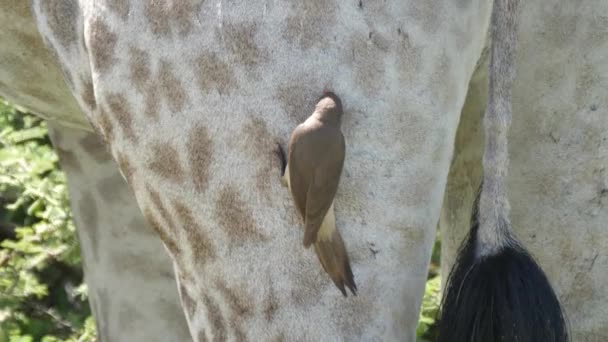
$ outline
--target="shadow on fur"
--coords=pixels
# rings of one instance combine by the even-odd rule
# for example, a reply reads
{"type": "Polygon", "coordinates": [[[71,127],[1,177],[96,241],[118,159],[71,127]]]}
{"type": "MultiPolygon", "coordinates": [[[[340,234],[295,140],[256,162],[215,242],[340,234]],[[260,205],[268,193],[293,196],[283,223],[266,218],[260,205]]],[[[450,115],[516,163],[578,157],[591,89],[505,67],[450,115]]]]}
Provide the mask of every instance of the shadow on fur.
{"type": "Polygon", "coordinates": [[[478,221],[478,199],[474,207],[471,230],[461,246],[455,263],[448,278],[437,323],[439,342],[492,342],[496,341],[537,342],[565,342],[569,340],[566,322],[559,302],[545,274],[531,256],[514,238],[496,254],[482,257],[476,257],[478,221]]]}

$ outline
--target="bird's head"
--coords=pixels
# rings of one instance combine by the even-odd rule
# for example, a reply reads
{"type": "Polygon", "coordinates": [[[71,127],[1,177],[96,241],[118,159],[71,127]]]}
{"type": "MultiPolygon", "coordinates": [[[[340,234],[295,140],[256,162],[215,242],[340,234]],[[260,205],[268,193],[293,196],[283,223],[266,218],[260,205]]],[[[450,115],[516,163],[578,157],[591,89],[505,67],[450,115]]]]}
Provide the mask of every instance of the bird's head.
{"type": "Polygon", "coordinates": [[[339,97],[334,93],[330,91],[325,90],[322,95],[319,99],[314,110],[320,115],[321,119],[328,120],[335,120],[340,121],[343,113],[342,103],[339,97]]]}

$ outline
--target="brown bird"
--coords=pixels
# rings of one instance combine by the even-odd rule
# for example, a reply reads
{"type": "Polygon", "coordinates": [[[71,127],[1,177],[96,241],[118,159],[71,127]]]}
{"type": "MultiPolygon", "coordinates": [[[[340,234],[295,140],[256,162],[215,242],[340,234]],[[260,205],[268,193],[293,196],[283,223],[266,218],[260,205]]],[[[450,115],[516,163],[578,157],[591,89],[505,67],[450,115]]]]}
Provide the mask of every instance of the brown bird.
{"type": "Polygon", "coordinates": [[[345,155],[345,142],[340,127],[343,110],[341,101],[338,96],[330,92],[325,92],[316,105],[315,110],[309,118],[295,129],[290,137],[288,158],[283,180],[290,190],[296,206],[304,220],[305,228],[303,243],[306,248],[314,243],[315,251],[323,267],[343,295],[347,296],[345,285],[355,295],[357,290],[345,245],[335,223],[333,203],[338,186],[343,166],[345,155]]]}

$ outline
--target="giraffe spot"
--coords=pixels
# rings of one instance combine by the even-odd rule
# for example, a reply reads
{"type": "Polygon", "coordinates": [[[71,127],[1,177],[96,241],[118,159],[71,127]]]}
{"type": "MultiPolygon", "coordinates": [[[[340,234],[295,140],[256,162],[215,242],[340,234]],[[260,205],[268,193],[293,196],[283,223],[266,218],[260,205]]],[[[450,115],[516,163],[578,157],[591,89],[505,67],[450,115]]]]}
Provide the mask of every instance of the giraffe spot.
{"type": "Polygon", "coordinates": [[[152,150],[152,156],[148,165],[153,172],[162,177],[177,183],[181,183],[184,178],[184,172],[181,166],[181,164],[178,151],[172,146],[167,143],[154,143],[151,148],[152,150]]]}
{"type": "Polygon", "coordinates": [[[353,66],[355,83],[360,86],[366,95],[372,96],[378,92],[384,83],[384,60],[382,57],[383,53],[376,47],[372,44],[368,44],[366,39],[359,35],[352,37],[350,42],[351,48],[345,50],[348,55],[347,62],[353,66]]]}
{"type": "Polygon", "coordinates": [[[286,113],[292,120],[291,120],[294,125],[304,122],[312,112],[315,105],[314,100],[319,97],[312,91],[311,87],[306,87],[301,84],[314,84],[314,80],[307,80],[303,77],[297,78],[300,80],[304,79],[305,80],[281,85],[276,88],[276,98],[278,98],[281,106],[286,113]]]}
{"type": "Polygon", "coordinates": [[[225,282],[217,280],[216,285],[217,288],[222,294],[229,305],[233,313],[236,314],[237,318],[247,315],[251,314],[253,304],[251,300],[246,293],[244,289],[237,289],[237,290],[228,288],[225,282]]]}
{"type": "Polygon", "coordinates": [[[145,5],[145,14],[151,29],[153,33],[159,36],[168,36],[175,32],[182,36],[189,34],[193,27],[193,22],[204,0],[172,0],[168,1],[150,0],[146,0],[145,5]]]}
{"type": "Polygon", "coordinates": [[[129,50],[129,78],[131,82],[139,92],[143,93],[146,85],[150,79],[151,75],[150,66],[150,61],[149,54],[146,52],[137,48],[131,47],[129,50]]]}
{"type": "Polygon", "coordinates": [[[204,52],[196,60],[194,66],[194,71],[197,78],[197,83],[202,92],[209,93],[211,90],[216,89],[220,95],[225,94],[229,94],[232,89],[236,87],[236,79],[232,69],[227,63],[223,61],[214,52],[204,52]]]}
{"type": "Polygon", "coordinates": [[[233,245],[241,245],[248,241],[262,241],[267,238],[257,231],[252,214],[246,203],[241,199],[239,194],[235,188],[230,185],[226,185],[221,191],[215,205],[215,214],[218,222],[229,237],[233,245]]]}
{"type": "Polygon", "coordinates": [[[188,101],[188,96],[180,81],[176,77],[172,71],[169,63],[165,61],[160,61],[159,73],[157,79],[159,80],[162,93],[170,108],[174,112],[179,112],[188,101]]]}
{"type": "Polygon", "coordinates": [[[128,102],[124,95],[116,93],[107,96],[106,100],[109,107],[110,111],[120,126],[124,136],[132,142],[136,143],[138,139],[133,129],[133,124],[129,106],[128,102]]]}
{"type": "Polygon", "coordinates": [[[79,161],[73,152],[60,148],[56,146],[55,149],[59,158],[61,167],[65,170],[78,173],[82,173],[82,168],[79,161]]]}
{"type": "Polygon", "coordinates": [[[89,44],[93,67],[97,72],[105,72],[114,62],[114,58],[113,56],[117,41],[117,37],[103,21],[100,17],[93,17],[90,21],[89,44]]]}
{"type": "Polygon", "coordinates": [[[271,171],[279,169],[278,161],[272,152],[275,145],[276,140],[272,135],[268,129],[265,122],[261,119],[254,117],[243,129],[242,139],[245,149],[250,150],[249,154],[253,162],[258,164],[255,182],[257,191],[270,201],[271,182],[275,174],[271,171]]]}
{"type": "Polygon", "coordinates": [[[154,84],[150,84],[150,85],[147,89],[145,96],[145,102],[144,113],[146,116],[155,120],[158,118],[159,106],[158,86],[154,84]]]}
{"type": "Polygon", "coordinates": [[[257,24],[253,22],[244,23],[232,24],[228,23],[223,26],[220,32],[221,36],[220,38],[226,45],[228,50],[235,55],[239,63],[246,66],[252,66],[258,64],[264,59],[265,55],[258,47],[255,42],[255,35],[257,31],[257,24]]]}
{"type": "Polygon", "coordinates": [[[410,16],[413,20],[420,23],[423,30],[428,33],[433,34],[441,27],[444,20],[443,13],[444,3],[440,0],[431,0],[427,1],[413,1],[408,3],[410,16]]]}
{"type": "Polygon", "coordinates": [[[171,214],[165,206],[159,194],[150,184],[146,183],[145,187],[150,199],[154,205],[156,210],[160,215],[168,224],[168,229],[172,231],[175,229],[176,225],[171,214]]]}
{"type": "Polygon", "coordinates": [[[121,199],[122,202],[126,202],[123,196],[125,190],[128,186],[123,178],[120,173],[116,172],[112,175],[104,178],[97,183],[97,190],[104,201],[108,203],[113,203],[117,201],[117,199],[121,199]]]}
{"type": "Polygon", "coordinates": [[[87,232],[91,245],[95,260],[99,260],[99,232],[98,213],[95,200],[91,193],[85,191],[82,195],[79,202],[79,211],[81,215],[81,226],[78,228],[87,232]]]}
{"type": "Polygon", "coordinates": [[[212,329],[212,333],[215,341],[226,341],[226,329],[224,319],[220,310],[220,309],[207,295],[203,294],[203,304],[205,305],[207,313],[207,318],[210,324],[212,329]]]}
{"type": "Polygon", "coordinates": [[[264,309],[263,310],[264,316],[267,321],[270,322],[274,319],[275,314],[278,309],[278,304],[279,306],[278,300],[274,292],[274,289],[272,285],[272,281],[270,277],[268,277],[269,281],[268,293],[264,300],[263,305],[264,309]]]}
{"type": "Polygon", "coordinates": [[[113,125],[106,110],[100,106],[98,114],[98,125],[100,133],[104,140],[108,143],[112,142],[114,138],[114,132],[113,125]]]}
{"type": "Polygon", "coordinates": [[[123,153],[119,152],[118,153],[117,158],[117,162],[120,170],[124,178],[127,182],[129,184],[133,187],[133,177],[135,172],[135,168],[133,167],[131,163],[128,159],[123,153]]]}
{"type": "Polygon", "coordinates": [[[178,201],[173,201],[173,207],[186,233],[196,264],[203,265],[216,257],[215,249],[210,239],[203,228],[201,226],[195,219],[190,209],[182,203],[178,201]]]}
{"type": "Polygon", "coordinates": [[[190,130],[186,144],[187,151],[191,174],[192,180],[194,184],[196,191],[203,192],[206,190],[209,180],[209,170],[212,159],[212,142],[205,126],[199,124],[190,130]]]}
{"type": "Polygon", "coordinates": [[[91,133],[87,133],[84,137],[79,140],[80,145],[88,155],[92,156],[95,161],[102,163],[107,161],[111,159],[111,157],[102,141],[97,134],[91,133]]]}
{"type": "Polygon", "coordinates": [[[180,256],[181,252],[176,242],[165,230],[151,209],[147,207],[145,207],[142,212],[143,212],[144,216],[150,225],[156,232],[175,260],[180,256]]]}
{"type": "Polygon", "coordinates": [[[77,41],[77,21],[80,14],[80,10],[78,6],[78,2],[70,0],[46,0],[40,2],[41,6],[41,11],[47,19],[49,27],[57,39],[64,49],[67,49],[77,41]]]}
{"type": "Polygon", "coordinates": [[[128,1],[120,0],[109,0],[106,2],[109,9],[114,13],[118,15],[121,19],[126,20],[128,19],[129,9],[130,5],[128,1]]]}
{"type": "Polygon", "coordinates": [[[327,32],[331,32],[332,28],[335,24],[336,2],[332,1],[318,0],[310,0],[306,1],[301,1],[293,2],[293,14],[286,19],[286,30],[283,31],[283,37],[289,41],[293,41],[302,49],[309,49],[315,46],[323,46],[327,41],[327,32]]]}
{"type": "Polygon", "coordinates": [[[196,311],[197,307],[197,303],[192,298],[189,294],[188,291],[184,285],[180,285],[180,291],[182,303],[184,307],[186,310],[187,318],[192,319],[194,314],[196,311]]]}
{"type": "Polygon", "coordinates": [[[96,101],[92,82],[88,79],[81,79],[83,89],[80,95],[85,104],[87,105],[90,110],[94,110],[96,107],[96,101]]]}

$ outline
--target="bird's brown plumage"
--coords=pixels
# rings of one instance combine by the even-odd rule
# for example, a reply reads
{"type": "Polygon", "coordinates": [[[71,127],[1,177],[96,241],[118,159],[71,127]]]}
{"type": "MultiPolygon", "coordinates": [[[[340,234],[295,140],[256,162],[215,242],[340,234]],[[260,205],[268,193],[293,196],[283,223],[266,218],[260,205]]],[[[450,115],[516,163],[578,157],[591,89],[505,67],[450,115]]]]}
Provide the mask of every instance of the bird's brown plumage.
{"type": "Polygon", "coordinates": [[[297,208],[304,220],[305,228],[303,243],[306,248],[314,243],[317,255],[322,265],[342,293],[346,296],[345,285],[355,294],[356,287],[351,269],[347,252],[339,232],[335,226],[335,220],[333,216],[333,202],[338,186],[345,156],[345,143],[343,135],[340,129],[340,121],[342,113],[342,107],[340,99],[334,93],[326,93],[318,103],[313,114],[295,129],[290,139],[287,169],[288,184],[297,208]]]}

